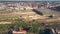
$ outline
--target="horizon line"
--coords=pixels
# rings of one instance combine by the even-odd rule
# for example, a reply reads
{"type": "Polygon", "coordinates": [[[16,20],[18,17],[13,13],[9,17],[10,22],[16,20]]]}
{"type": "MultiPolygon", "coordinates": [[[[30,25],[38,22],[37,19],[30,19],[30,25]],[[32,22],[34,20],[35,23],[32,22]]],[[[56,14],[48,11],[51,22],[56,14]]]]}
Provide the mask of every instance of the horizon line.
{"type": "MultiPolygon", "coordinates": [[[[1,2],[41,2],[39,1],[0,1],[1,2]]],[[[60,2],[60,1],[44,1],[47,2],[60,2]]],[[[42,2],[43,2],[43,1],[42,0],[42,2]]]]}

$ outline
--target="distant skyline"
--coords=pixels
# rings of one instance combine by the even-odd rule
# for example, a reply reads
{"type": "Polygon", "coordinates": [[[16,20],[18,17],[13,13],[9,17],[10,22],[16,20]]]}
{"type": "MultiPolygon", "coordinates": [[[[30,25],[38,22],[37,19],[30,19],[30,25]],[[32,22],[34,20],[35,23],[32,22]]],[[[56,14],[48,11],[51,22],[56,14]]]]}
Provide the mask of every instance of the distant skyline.
{"type": "Polygon", "coordinates": [[[60,0],[0,0],[1,1],[60,1],[60,0]]]}

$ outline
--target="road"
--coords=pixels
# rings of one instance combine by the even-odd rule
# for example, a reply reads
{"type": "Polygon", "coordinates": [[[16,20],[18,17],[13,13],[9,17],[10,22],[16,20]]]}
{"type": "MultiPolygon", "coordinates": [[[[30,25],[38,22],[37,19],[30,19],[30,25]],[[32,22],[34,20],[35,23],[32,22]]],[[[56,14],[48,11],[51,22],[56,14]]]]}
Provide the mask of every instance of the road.
{"type": "Polygon", "coordinates": [[[50,15],[54,15],[54,17],[60,17],[60,12],[58,11],[53,10],[45,8],[46,9],[40,9],[42,8],[38,9],[39,11],[43,13],[43,14],[47,16],[50,15]]]}

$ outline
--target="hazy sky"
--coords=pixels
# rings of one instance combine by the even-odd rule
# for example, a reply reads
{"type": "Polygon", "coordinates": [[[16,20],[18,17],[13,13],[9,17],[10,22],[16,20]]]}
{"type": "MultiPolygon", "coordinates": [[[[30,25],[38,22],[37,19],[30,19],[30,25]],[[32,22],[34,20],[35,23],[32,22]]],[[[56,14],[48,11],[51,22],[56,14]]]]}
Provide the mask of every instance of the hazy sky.
{"type": "Polygon", "coordinates": [[[1,1],[60,1],[60,0],[0,0],[1,1]]]}

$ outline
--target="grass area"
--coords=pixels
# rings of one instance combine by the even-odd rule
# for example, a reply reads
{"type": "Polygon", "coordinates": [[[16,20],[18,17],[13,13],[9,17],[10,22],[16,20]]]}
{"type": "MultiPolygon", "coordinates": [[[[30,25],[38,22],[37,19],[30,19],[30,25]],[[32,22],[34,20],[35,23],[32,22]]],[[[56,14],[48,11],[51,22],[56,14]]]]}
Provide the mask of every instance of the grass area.
{"type": "Polygon", "coordinates": [[[32,34],[30,33],[34,34],[38,34],[40,29],[44,26],[40,23],[43,23],[44,23],[44,22],[49,23],[49,26],[53,28],[57,28],[55,27],[60,28],[60,24],[56,24],[59,20],[60,22],[60,18],[49,19],[43,20],[42,21],[42,22],[41,21],[39,22],[28,22],[20,21],[20,19],[19,18],[12,20],[12,18],[9,20],[8,18],[8,21],[6,17],[6,20],[1,22],[2,23],[6,22],[4,21],[9,22],[10,21],[12,24],[0,24],[0,34],[2,33],[6,33],[7,34],[7,33],[9,29],[7,29],[11,27],[11,26],[15,29],[13,30],[17,30],[19,28],[21,31],[23,28],[23,26],[31,27],[27,33],[30,34],[28,33],[32,34]],[[52,23],[53,22],[55,24],[50,25],[51,22],[52,23]],[[56,23],[56,21],[57,21],[57,22],[56,23]]]}
{"type": "Polygon", "coordinates": [[[38,20],[36,20],[40,22],[51,23],[60,23],[60,18],[49,18],[49,19],[38,20]]]}
{"type": "MultiPolygon", "coordinates": [[[[39,34],[40,29],[42,29],[43,25],[42,23],[30,22],[24,22],[17,20],[13,23],[11,24],[0,24],[0,34],[2,33],[6,33],[7,34],[9,29],[7,28],[10,28],[12,26],[14,30],[17,30],[19,28],[21,31],[23,28],[23,26],[32,27],[28,30],[27,34],[39,34]]],[[[57,24],[55,23],[51,25],[49,24],[50,27],[55,28],[60,28],[60,24],[57,24]]]]}
{"type": "MultiPolygon", "coordinates": [[[[43,16],[41,16],[41,18],[40,16],[38,20],[35,20],[39,22],[51,23],[57,22],[60,23],[60,18],[47,18],[46,16],[46,18],[43,16]]],[[[0,19],[1,24],[3,22],[7,23],[10,22],[8,23],[15,21],[13,20],[20,19],[21,21],[21,18],[17,17],[19,16],[15,17],[5,16],[1,16],[0,19]]],[[[33,19],[30,18],[30,20],[29,19],[27,16],[28,19],[27,20],[29,21],[33,19]]],[[[25,21],[26,21],[26,20],[25,19],[25,21]]]]}
{"type": "Polygon", "coordinates": [[[21,31],[23,27],[21,26],[26,26],[31,27],[29,31],[30,34],[33,33],[37,33],[37,32],[39,28],[40,26],[41,28],[41,24],[39,23],[33,23],[25,22],[15,21],[15,23],[8,25],[10,24],[7,24],[3,25],[5,24],[0,24],[0,33],[7,33],[8,32],[8,28],[11,26],[15,28],[13,29],[16,30],[18,29],[18,26],[21,31]]]}
{"type": "MultiPolygon", "coordinates": [[[[20,20],[22,19],[18,18],[21,16],[17,15],[19,16],[15,15],[17,16],[10,15],[8,16],[0,16],[0,23],[3,23],[1,24],[0,25],[0,34],[5,33],[7,34],[8,31],[11,26],[12,26],[14,30],[17,30],[19,28],[21,31],[23,28],[23,26],[31,27],[28,31],[27,33],[30,34],[28,33],[33,34],[39,34],[39,30],[44,26],[40,23],[49,23],[50,28],[51,27],[54,28],[58,27],[56,28],[60,28],[60,24],[56,24],[56,23],[60,23],[60,18],[48,18],[47,20],[47,18],[43,16],[39,16],[40,18],[38,19],[42,19],[38,21],[40,22],[32,22],[26,21],[28,22],[24,21],[26,22],[20,20]],[[54,23],[55,24],[51,24],[50,26],[50,23],[54,23]],[[9,24],[4,24],[7,23],[9,24]]],[[[28,12],[32,10],[30,10],[19,10],[25,12],[25,11],[28,12]]],[[[16,12],[20,12],[18,11],[16,10],[16,12]]],[[[28,18],[27,20],[29,20],[28,18]]],[[[14,11],[14,10],[13,9],[13,11],[14,11]]]]}

